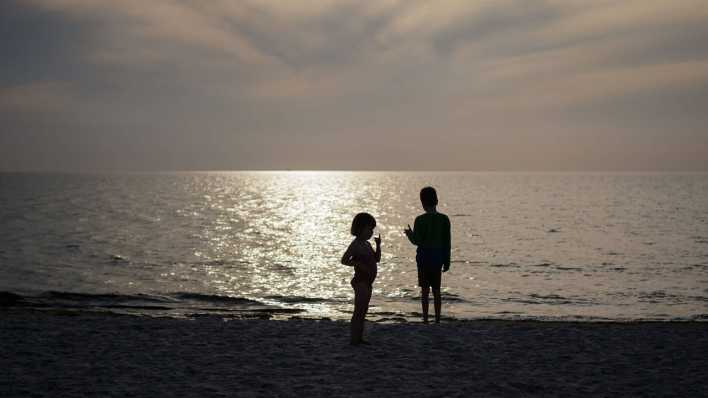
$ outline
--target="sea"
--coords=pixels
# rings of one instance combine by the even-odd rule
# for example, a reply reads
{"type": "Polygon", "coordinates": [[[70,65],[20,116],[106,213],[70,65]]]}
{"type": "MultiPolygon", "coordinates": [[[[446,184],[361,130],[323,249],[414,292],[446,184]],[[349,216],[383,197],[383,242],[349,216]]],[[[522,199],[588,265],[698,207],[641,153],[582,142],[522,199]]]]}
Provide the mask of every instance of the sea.
{"type": "Polygon", "coordinates": [[[368,318],[377,321],[414,321],[420,318],[420,291],[417,285],[415,250],[402,232],[422,211],[418,193],[423,186],[435,186],[440,197],[439,211],[448,215],[452,224],[452,265],[443,276],[443,314],[444,318],[569,321],[708,321],[708,173],[338,172],[265,172],[81,173],[0,173],[0,307],[25,307],[38,310],[85,311],[148,316],[193,317],[197,316],[349,319],[353,308],[352,269],[339,262],[352,237],[349,232],[353,215],[367,211],[378,220],[374,234],[382,236],[383,252],[368,318]]]}

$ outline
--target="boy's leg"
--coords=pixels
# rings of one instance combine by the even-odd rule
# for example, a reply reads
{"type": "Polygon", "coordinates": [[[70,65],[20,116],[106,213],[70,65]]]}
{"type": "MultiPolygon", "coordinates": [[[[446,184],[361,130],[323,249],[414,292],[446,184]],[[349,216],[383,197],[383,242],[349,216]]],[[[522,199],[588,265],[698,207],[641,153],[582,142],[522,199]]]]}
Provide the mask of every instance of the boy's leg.
{"type": "Polygon", "coordinates": [[[432,288],[433,292],[434,300],[435,322],[440,324],[441,302],[441,297],[440,288],[438,287],[434,287],[432,288]]]}
{"type": "Polygon", "coordinates": [[[436,324],[440,322],[441,306],[441,267],[431,273],[431,288],[433,292],[434,300],[435,320],[436,324]]]}
{"type": "Polygon", "coordinates": [[[428,323],[429,301],[429,294],[430,282],[426,270],[421,262],[418,256],[417,259],[418,283],[421,289],[421,302],[423,318],[423,323],[428,323]]]}
{"type": "Polygon", "coordinates": [[[423,321],[424,323],[428,323],[429,301],[429,287],[427,286],[422,286],[421,289],[421,300],[423,317],[423,321]]]}

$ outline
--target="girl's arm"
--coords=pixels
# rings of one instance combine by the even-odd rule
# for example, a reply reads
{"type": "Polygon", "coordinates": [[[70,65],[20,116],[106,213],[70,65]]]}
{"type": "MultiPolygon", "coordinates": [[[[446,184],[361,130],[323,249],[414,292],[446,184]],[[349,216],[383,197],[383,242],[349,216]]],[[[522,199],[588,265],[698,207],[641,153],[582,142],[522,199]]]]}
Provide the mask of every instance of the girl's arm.
{"type": "Polygon", "coordinates": [[[357,260],[356,262],[355,260],[356,248],[354,242],[352,242],[347,249],[343,255],[341,259],[341,263],[344,265],[356,267],[358,264],[357,260]]]}
{"type": "Polygon", "coordinates": [[[378,237],[374,239],[376,244],[375,259],[376,263],[379,263],[381,259],[381,240],[380,233],[378,237]]]}
{"type": "Polygon", "coordinates": [[[365,265],[360,262],[362,247],[355,241],[353,241],[343,255],[341,260],[341,264],[354,267],[356,272],[361,272],[365,274],[370,275],[370,270],[365,265]]]}

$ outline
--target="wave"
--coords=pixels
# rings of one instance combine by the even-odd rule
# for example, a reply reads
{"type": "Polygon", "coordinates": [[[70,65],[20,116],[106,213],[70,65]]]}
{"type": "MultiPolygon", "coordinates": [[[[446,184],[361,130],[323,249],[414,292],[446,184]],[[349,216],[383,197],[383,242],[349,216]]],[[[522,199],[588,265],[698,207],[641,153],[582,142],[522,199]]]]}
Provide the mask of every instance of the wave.
{"type": "Polygon", "coordinates": [[[344,298],[328,298],[314,297],[294,296],[290,296],[272,295],[264,297],[264,299],[277,301],[282,303],[286,303],[290,304],[295,303],[306,303],[310,304],[315,303],[346,302],[351,300],[344,298]]]}
{"type": "MultiPolygon", "coordinates": [[[[448,292],[441,292],[441,298],[442,302],[447,303],[465,303],[469,301],[460,295],[448,292]]],[[[399,298],[399,299],[403,299],[409,301],[419,302],[421,300],[421,296],[418,294],[414,295],[411,295],[399,298]]],[[[430,294],[429,299],[431,303],[433,299],[432,294],[430,294]]]]}
{"type": "Polygon", "coordinates": [[[37,297],[51,299],[64,300],[82,302],[123,302],[132,301],[155,302],[169,302],[170,300],[164,297],[152,295],[142,294],[129,295],[125,294],[115,294],[111,293],[105,294],[79,293],[75,292],[50,291],[42,293],[37,297]]]}
{"type": "Polygon", "coordinates": [[[696,302],[708,302],[708,296],[702,296],[680,295],[667,293],[666,291],[660,290],[656,290],[658,291],[642,292],[638,293],[637,300],[640,302],[656,304],[684,304],[696,302]]]}
{"type": "Polygon", "coordinates": [[[494,263],[489,265],[492,267],[500,268],[509,267],[519,267],[519,265],[513,262],[509,262],[511,263],[494,263]]]}
{"type": "Polygon", "coordinates": [[[571,305],[584,306],[597,304],[590,299],[579,297],[571,298],[553,294],[546,295],[536,294],[531,294],[524,297],[516,297],[502,298],[501,301],[508,302],[512,302],[533,305],[541,304],[552,305],[571,305]]]}
{"type": "Polygon", "coordinates": [[[0,292],[0,306],[7,306],[14,305],[21,301],[22,301],[23,297],[17,294],[16,294],[9,292],[0,292]]]}
{"type": "Polygon", "coordinates": [[[558,265],[554,267],[556,268],[555,269],[562,271],[582,271],[583,269],[584,268],[568,266],[562,266],[558,265]]]}
{"type": "Polygon", "coordinates": [[[693,239],[695,243],[704,244],[708,243],[708,237],[707,237],[696,235],[697,236],[692,236],[691,239],[693,239]]]}
{"type": "Polygon", "coordinates": [[[179,292],[162,295],[72,292],[56,291],[43,292],[36,295],[23,295],[12,292],[0,291],[0,307],[19,307],[41,309],[68,309],[82,311],[91,311],[98,310],[112,312],[128,313],[138,315],[195,316],[199,314],[206,315],[217,313],[261,312],[267,314],[300,312],[298,309],[278,307],[247,298],[215,295],[187,292],[179,292]]]}
{"type": "Polygon", "coordinates": [[[171,293],[170,296],[180,300],[198,301],[216,304],[228,304],[235,305],[233,304],[243,305],[254,304],[261,305],[262,303],[254,300],[238,297],[214,295],[196,293],[186,292],[171,293]]]}

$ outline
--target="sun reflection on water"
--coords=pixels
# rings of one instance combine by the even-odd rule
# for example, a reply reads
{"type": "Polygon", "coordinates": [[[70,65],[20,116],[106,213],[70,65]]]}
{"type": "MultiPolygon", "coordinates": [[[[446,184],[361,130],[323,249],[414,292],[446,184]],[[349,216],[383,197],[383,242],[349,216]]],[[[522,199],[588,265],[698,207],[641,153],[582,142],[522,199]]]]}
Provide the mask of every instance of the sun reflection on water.
{"type": "Polygon", "coordinates": [[[264,239],[273,243],[269,256],[260,259],[262,263],[268,263],[269,267],[255,274],[253,282],[258,285],[267,287],[274,297],[284,295],[325,299],[342,299],[342,285],[351,271],[336,262],[343,245],[334,243],[346,241],[351,209],[356,207],[356,192],[353,188],[351,177],[348,173],[335,174],[309,173],[292,173],[272,176],[263,199],[270,202],[268,219],[262,221],[260,232],[264,239]],[[272,272],[274,267],[280,272],[272,272]],[[289,272],[282,272],[284,267],[289,272]]]}
{"type": "Polygon", "coordinates": [[[211,185],[192,188],[211,192],[202,196],[192,210],[203,225],[194,254],[202,263],[203,283],[208,285],[215,293],[255,298],[262,302],[286,305],[291,301],[297,301],[300,308],[306,302],[308,312],[324,312],[335,303],[347,303],[352,295],[349,286],[352,270],[339,264],[339,257],[350,241],[349,226],[353,215],[363,210],[376,215],[381,211],[378,200],[380,195],[373,184],[362,190],[362,173],[336,172],[254,172],[222,176],[209,180],[211,185]]]}

